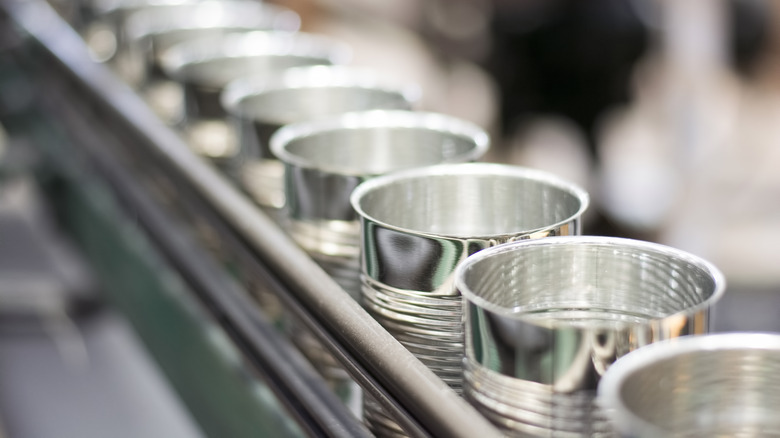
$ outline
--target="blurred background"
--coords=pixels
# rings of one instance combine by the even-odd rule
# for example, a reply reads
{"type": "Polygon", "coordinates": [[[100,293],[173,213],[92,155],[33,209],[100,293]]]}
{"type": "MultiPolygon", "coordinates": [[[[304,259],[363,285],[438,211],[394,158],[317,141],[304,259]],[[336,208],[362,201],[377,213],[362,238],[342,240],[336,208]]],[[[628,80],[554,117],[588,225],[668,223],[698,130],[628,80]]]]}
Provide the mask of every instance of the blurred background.
{"type": "MultiPolygon", "coordinates": [[[[423,109],[455,115],[474,122],[490,132],[494,146],[485,159],[547,169],[584,186],[594,202],[584,225],[584,233],[647,239],[685,250],[710,260],[727,275],[728,292],[716,310],[713,329],[780,331],[780,100],[780,2],[769,0],[336,0],[278,0],[301,15],[302,30],[335,36],[353,46],[353,63],[374,67],[421,84],[423,109]]],[[[46,207],[36,202],[35,189],[13,170],[29,159],[22,140],[3,133],[0,142],[5,181],[0,187],[0,420],[0,436],[42,437],[63,436],[200,436],[200,432],[172,394],[120,315],[99,304],[100,288],[75,248],[49,225],[46,207]],[[74,298],[89,304],[67,313],[57,304],[74,298]],[[30,306],[29,294],[32,289],[41,294],[30,306]]],[[[51,0],[64,17],[77,21],[77,1],[51,0]]],[[[5,81],[2,85],[3,109],[22,91],[5,81]]]]}

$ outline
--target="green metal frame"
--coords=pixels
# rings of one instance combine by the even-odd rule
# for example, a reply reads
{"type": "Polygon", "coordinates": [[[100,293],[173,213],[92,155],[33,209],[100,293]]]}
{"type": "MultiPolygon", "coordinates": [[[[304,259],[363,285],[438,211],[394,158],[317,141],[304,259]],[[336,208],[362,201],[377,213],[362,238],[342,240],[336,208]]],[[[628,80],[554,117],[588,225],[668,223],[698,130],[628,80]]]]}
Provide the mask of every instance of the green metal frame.
{"type": "Polygon", "coordinates": [[[56,123],[35,112],[2,120],[12,136],[25,136],[43,154],[43,165],[33,169],[56,211],[63,229],[76,241],[96,272],[109,299],[129,320],[147,349],[206,436],[219,437],[299,437],[305,435],[278,402],[269,387],[242,367],[241,356],[222,329],[217,325],[182,279],[167,263],[134,220],[124,212],[107,187],[79,163],[79,153],[56,123]]]}

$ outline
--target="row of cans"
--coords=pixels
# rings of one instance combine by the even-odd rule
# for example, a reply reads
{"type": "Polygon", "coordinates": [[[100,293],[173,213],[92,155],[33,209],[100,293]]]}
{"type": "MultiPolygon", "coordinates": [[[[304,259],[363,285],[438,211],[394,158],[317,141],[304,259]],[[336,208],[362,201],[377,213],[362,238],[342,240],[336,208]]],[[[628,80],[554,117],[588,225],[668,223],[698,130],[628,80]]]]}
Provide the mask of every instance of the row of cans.
{"type": "MultiPolygon", "coordinates": [[[[507,434],[519,436],[663,436],[741,431],[773,423],[765,408],[772,396],[757,402],[742,392],[771,388],[780,342],[771,335],[707,335],[710,309],[725,292],[725,281],[718,268],[694,255],[652,242],[582,234],[582,222],[591,200],[583,189],[550,173],[506,164],[480,162],[491,145],[487,132],[466,120],[416,109],[422,90],[417,85],[393,80],[384,73],[348,65],[349,47],[327,37],[299,32],[300,19],[294,12],[260,2],[235,0],[95,2],[96,22],[112,33],[113,51],[98,39],[100,26],[89,32],[94,51],[120,71],[197,152],[211,160],[248,194],[401,344],[507,434]]],[[[403,436],[403,430],[368,397],[359,411],[376,436],[403,436]]],[[[325,351],[309,354],[325,376],[350,381],[325,351]]]]}

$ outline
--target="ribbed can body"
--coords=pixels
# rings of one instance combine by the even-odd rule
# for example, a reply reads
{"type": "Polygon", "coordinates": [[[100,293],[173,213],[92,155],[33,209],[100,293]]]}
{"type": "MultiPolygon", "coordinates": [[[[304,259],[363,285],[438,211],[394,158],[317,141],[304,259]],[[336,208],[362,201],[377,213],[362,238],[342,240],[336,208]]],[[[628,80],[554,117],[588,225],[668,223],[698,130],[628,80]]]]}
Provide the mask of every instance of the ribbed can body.
{"type": "Polygon", "coordinates": [[[722,293],[723,283],[719,272],[703,260],[666,246],[633,240],[593,236],[570,236],[507,244],[479,253],[465,262],[457,272],[456,287],[465,298],[465,394],[468,400],[499,426],[518,436],[547,436],[552,433],[597,436],[612,433],[604,411],[594,402],[600,378],[614,362],[630,352],[652,343],[709,331],[709,310],[722,293]]]}
{"type": "Polygon", "coordinates": [[[453,285],[454,271],[461,262],[471,255],[492,246],[512,241],[581,233],[581,218],[588,204],[587,193],[547,173],[514,166],[480,163],[436,166],[386,176],[362,184],[353,195],[353,204],[361,217],[362,302],[364,306],[388,331],[455,391],[462,392],[463,384],[462,364],[464,348],[462,299],[453,285]]]}
{"type": "MultiPolygon", "coordinates": [[[[439,164],[473,161],[481,157],[488,147],[488,136],[483,130],[467,122],[440,114],[392,110],[373,110],[302,122],[285,126],[271,138],[271,151],[284,165],[285,212],[288,231],[297,243],[357,301],[361,300],[360,263],[360,222],[350,202],[350,195],[360,184],[377,176],[396,171],[439,164]]],[[[377,403],[367,398],[365,407],[366,422],[377,435],[385,436],[401,433],[400,428],[382,413],[377,403]]],[[[315,364],[325,369],[337,366],[333,361],[319,361],[315,364]]]]}

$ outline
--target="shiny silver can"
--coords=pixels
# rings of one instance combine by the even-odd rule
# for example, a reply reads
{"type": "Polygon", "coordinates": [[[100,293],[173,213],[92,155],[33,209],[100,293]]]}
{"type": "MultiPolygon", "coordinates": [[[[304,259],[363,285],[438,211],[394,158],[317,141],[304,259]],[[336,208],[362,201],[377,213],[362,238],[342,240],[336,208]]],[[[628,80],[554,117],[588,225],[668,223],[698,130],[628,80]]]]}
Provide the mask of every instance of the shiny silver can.
{"type": "Polygon", "coordinates": [[[231,82],[239,78],[249,76],[271,77],[289,68],[303,66],[345,63],[352,53],[348,46],[325,36],[300,32],[259,31],[230,33],[211,38],[190,40],[174,45],[163,53],[160,60],[164,74],[183,88],[183,114],[178,125],[191,148],[198,154],[212,160],[234,179],[239,179],[237,162],[241,162],[240,141],[229,119],[228,113],[220,100],[224,88],[231,82]]]}
{"type": "MultiPolygon", "coordinates": [[[[461,393],[463,382],[462,363],[464,344],[462,299],[453,285],[455,267],[471,254],[504,242],[580,233],[582,216],[588,207],[589,197],[584,190],[550,173],[515,166],[485,163],[438,165],[387,174],[364,182],[351,194],[351,202],[361,221],[361,302],[368,312],[435,374],[456,391],[461,393]]],[[[367,423],[376,436],[401,436],[402,430],[383,413],[377,404],[368,397],[364,409],[367,423]]]]}
{"type": "Polygon", "coordinates": [[[151,80],[160,78],[161,74],[159,59],[168,48],[188,40],[214,38],[232,32],[247,31],[281,31],[294,32],[300,29],[300,17],[293,10],[277,5],[250,0],[203,0],[195,2],[184,2],[146,7],[128,14],[124,27],[126,36],[125,63],[131,83],[145,85],[151,80]]]}
{"type": "Polygon", "coordinates": [[[99,62],[107,62],[113,65],[120,53],[127,47],[127,34],[126,21],[131,14],[146,9],[164,8],[170,6],[189,4],[195,4],[204,0],[90,0],[86,7],[92,16],[89,22],[80,31],[93,59],[99,62]]]}
{"type": "Polygon", "coordinates": [[[379,176],[362,184],[352,193],[351,202],[361,221],[362,303],[383,325],[454,389],[460,390],[463,340],[461,298],[452,285],[455,267],[470,255],[485,248],[510,241],[580,233],[582,216],[590,200],[584,190],[550,173],[515,166],[487,163],[467,163],[431,166],[379,176]]]}
{"type": "Polygon", "coordinates": [[[185,90],[186,113],[189,118],[224,118],[227,114],[220,101],[220,95],[226,85],[237,78],[253,75],[272,75],[288,68],[301,66],[345,63],[352,53],[346,45],[324,36],[299,32],[257,31],[230,33],[209,38],[192,39],[172,46],[162,54],[161,65],[167,76],[182,84],[185,90]]]}
{"type": "Polygon", "coordinates": [[[620,436],[641,438],[658,437],[763,437],[780,436],[780,417],[776,414],[780,408],[780,336],[776,333],[719,333],[662,342],[639,349],[618,360],[603,377],[598,389],[599,399],[620,436]]]}
{"type": "Polygon", "coordinates": [[[725,282],[719,270],[707,261],[685,252],[659,244],[629,239],[597,236],[568,236],[505,244],[476,253],[457,268],[454,287],[463,295],[466,336],[464,368],[466,397],[487,417],[510,433],[521,436],[548,436],[552,434],[596,435],[610,433],[610,424],[595,401],[596,390],[601,377],[616,360],[634,350],[655,342],[709,331],[709,310],[724,292],[725,282]]]}
{"type": "Polygon", "coordinates": [[[270,148],[270,138],[276,130],[285,125],[335,116],[342,113],[377,109],[394,110],[411,110],[420,98],[420,88],[417,84],[398,80],[373,69],[351,66],[336,65],[328,66],[320,65],[307,67],[290,68],[276,75],[250,76],[229,83],[222,95],[222,105],[230,113],[239,138],[239,149],[234,165],[238,170],[244,186],[261,205],[271,208],[279,208],[284,205],[283,167],[270,148]]]}
{"type": "Polygon", "coordinates": [[[475,161],[482,157],[489,147],[489,137],[483,129],[467,121],[442,114],[394,110],[371,110],[287,125],[276,132],[271,139],[271,151],[285,165],[286,214],[290,217],[289,230],[293,238],[329,271],[355,298],[359,300],[359,246],[360,238],[358,217],[350,203],[350,195],[357,186],[374,177],[394,171],[439,164],[475,161]]]}
{"type": "MultiPolygon", "coordinates": [[[[284,211],[288,218],[286,225],[291,236],[357,301],[360,293],[359,224],[349,197],[356,186],[369,179],[393,171],[437,164],[473,161],[479,159],[489,148],[489,138],[486,132],[472,123],[442,114],[394,110],[373,110],[351,113],[287,125],[278,130],[270,140],[272,153],[285,165],[284,178],[287,203],[284,211]]],[[[316,367],[327,376],[338,376],[339,364],[312,342],[306,342],[310,347],[307,351],[316,367]]],[[[379,423],[397,432],[401,429],[384,414],[378,413],[379,406],[366,395],[366,405],[375,407],[365,409],[366,423],[379,436],[387,436],[377,430],[379,423]]],[[[292,338],[303,344],[307,334],[293,330],[292,338]]],[[[332,378],[333,385],[350,388],[348,380],[332,378]]],[[[361,99],[360,92],[347,90],[351,97],[361,99]]],[[[376,83],[369,82],[370,90],[378,90],[376,83]]],[[[330,88],[328,94],[339,95],[330,88]]]]}

